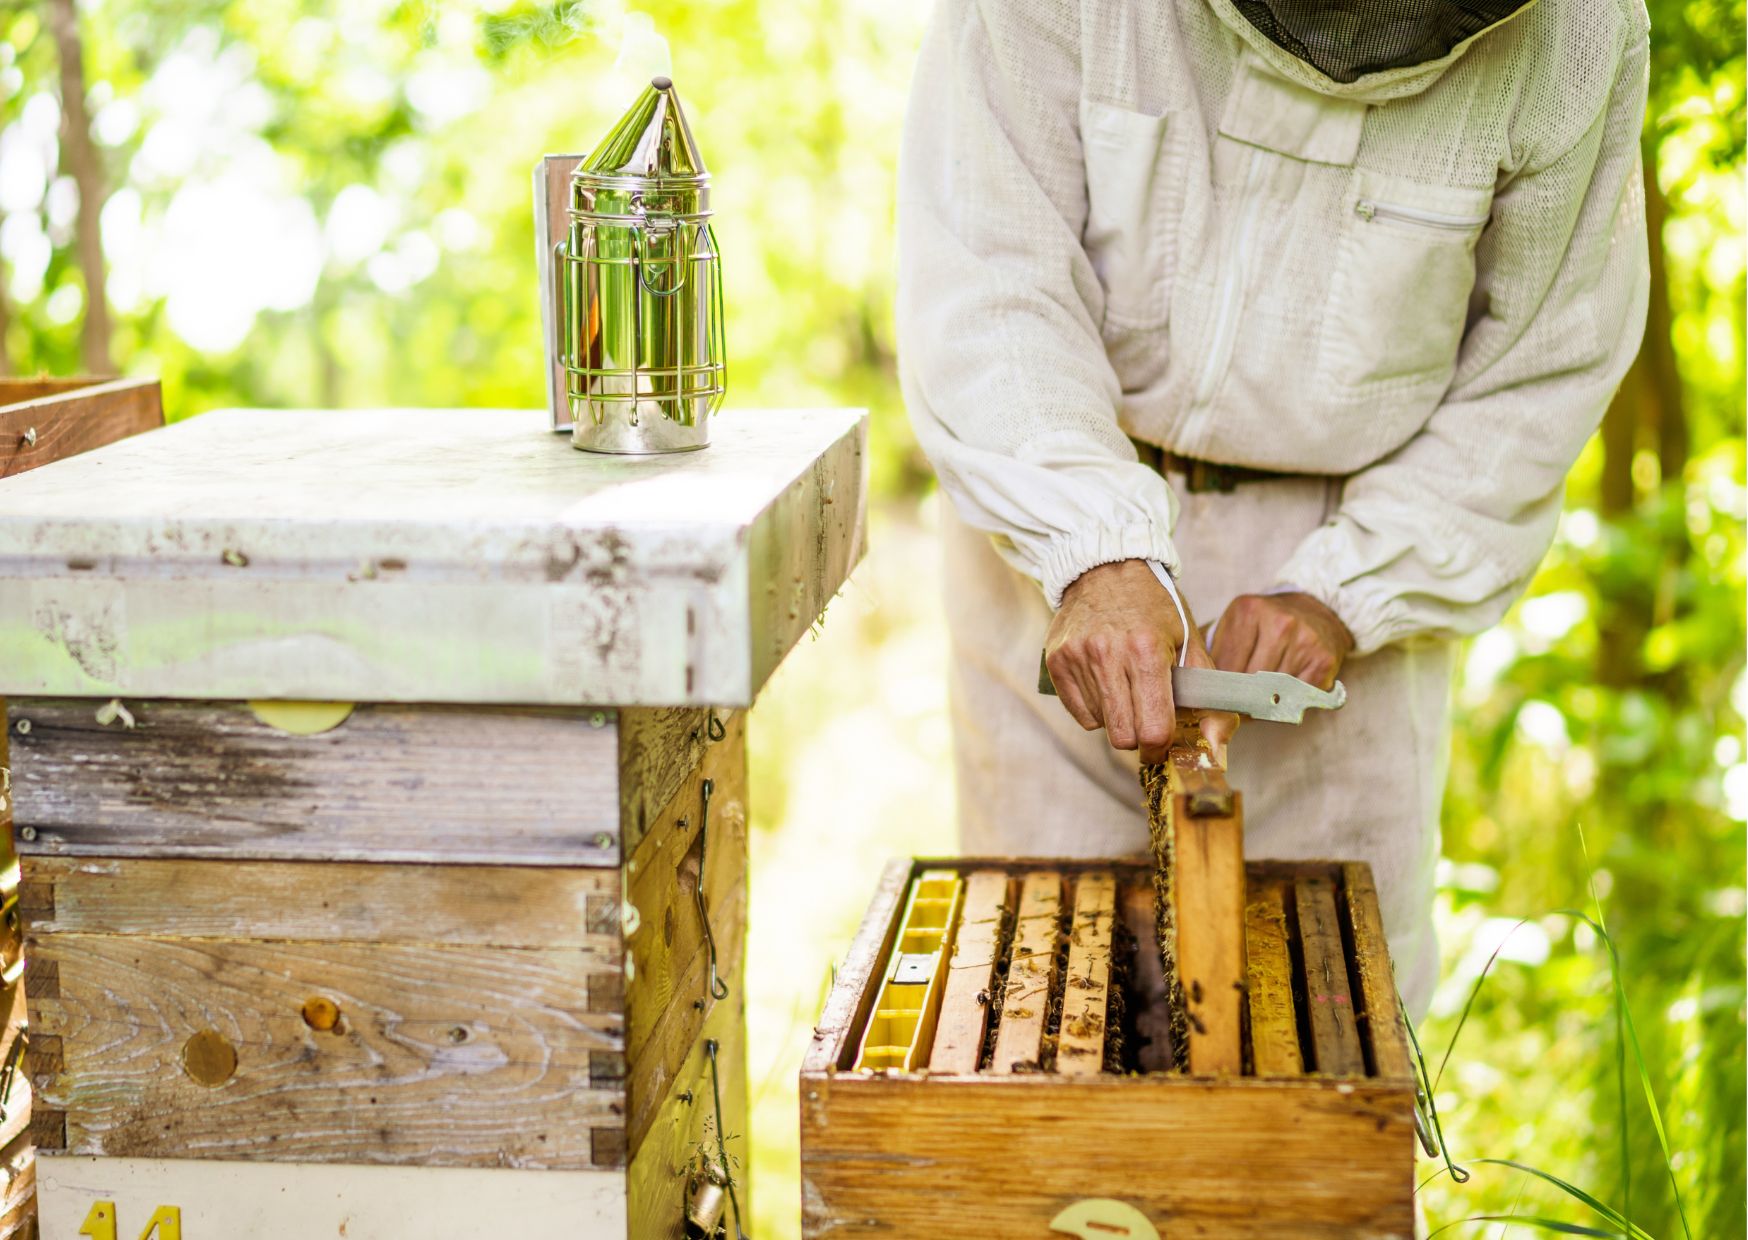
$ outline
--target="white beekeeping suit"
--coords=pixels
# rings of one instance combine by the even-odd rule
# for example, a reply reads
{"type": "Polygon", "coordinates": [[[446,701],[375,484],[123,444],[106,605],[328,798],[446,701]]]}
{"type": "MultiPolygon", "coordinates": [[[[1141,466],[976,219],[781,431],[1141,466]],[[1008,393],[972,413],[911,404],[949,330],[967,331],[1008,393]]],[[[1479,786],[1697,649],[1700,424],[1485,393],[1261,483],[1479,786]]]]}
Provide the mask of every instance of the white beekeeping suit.
{"type": "Polygon", "coordinates": [[[1035,692],[1040,643],[1065,588],[1090,567],[1133,557],[1168,564],[1203,623],[1239,594],[1294,588],[1330,606],[1355,637],[1347,708],[1299,727],[1251,723],[1232,741],[1232,781],[1244,791],[1251,856],[1358,858],[1373,863],[1403,988],[1418,1011],[1437,973],[1429,910],[1446,757],[1451,638],[1492,625],[1526,584],[1553,536],[1565,477],[1639,345],[1648,281],[1639,161],[1648,25],[1639,0],[1570,0],[1324,4],[1298,0],[941,0],[919,59],[901,167],[899,316],[902,381],[915,428],[951,502],[947,554],[963,847],[972,852],[1108,855],[1138,851],[1145,839],[1133,764],[1035,692]],[[1282,475],[1191,493],[1183,475],[1139,457],[1137,449],[1282,475]]]}

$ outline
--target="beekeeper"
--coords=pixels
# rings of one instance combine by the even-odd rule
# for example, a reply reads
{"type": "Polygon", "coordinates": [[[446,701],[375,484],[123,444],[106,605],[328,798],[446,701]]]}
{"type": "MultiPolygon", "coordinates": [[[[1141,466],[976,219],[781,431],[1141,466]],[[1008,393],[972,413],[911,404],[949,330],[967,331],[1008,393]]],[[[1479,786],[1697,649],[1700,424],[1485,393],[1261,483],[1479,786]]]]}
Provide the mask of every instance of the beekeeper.
{"type": "Polygon", "coordinates": [[[1174,726],[1167,667],[1187,640],[1191,663],[1211,662],[1196,626],[1214,620],[1211,663],[1230,670],[1282,670],[1326,686],[1340,673],[1349,705],[1296,726],[1253,722],[1230,740],[1230,775],[1245,796],[1247,849],[1254,856],[1360,858],[1374,866],[1399,979],[1413,1011],[1423,1009],[1438,971],[1431,917],[1454,639],[1495,623],[1531,577],[1555,530],[1565,476],[1638,348],[1649,284],[1638,142],[1646,100],[1647,20],[1639,0],[940,0],[920,55],[900,166],[899,340],[904,396],[947,498],[945,561],[963,849],[988,854],[1124,855],[1146,846],[1135,762],[1161,752],[1174,726]],[[1193,618],[1186,633],[1159,574],[1176,579],[1193,618]],[[1036,692],[1041,646],[1062,698],[1036,692]]]}

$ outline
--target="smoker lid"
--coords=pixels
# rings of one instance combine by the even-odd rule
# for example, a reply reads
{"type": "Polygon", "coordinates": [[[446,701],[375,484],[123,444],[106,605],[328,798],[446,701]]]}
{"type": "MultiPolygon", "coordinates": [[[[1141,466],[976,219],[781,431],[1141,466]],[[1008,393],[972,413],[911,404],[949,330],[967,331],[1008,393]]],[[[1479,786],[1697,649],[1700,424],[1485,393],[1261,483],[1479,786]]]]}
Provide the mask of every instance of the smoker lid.
{"type": "Polygon", "coordinates": [[[664,183],[707,185],[710,176],[693,138],[671,80],[658,75],[591,154],[578,165],[573,177],[579,181],[648,180],[664,183]]]}

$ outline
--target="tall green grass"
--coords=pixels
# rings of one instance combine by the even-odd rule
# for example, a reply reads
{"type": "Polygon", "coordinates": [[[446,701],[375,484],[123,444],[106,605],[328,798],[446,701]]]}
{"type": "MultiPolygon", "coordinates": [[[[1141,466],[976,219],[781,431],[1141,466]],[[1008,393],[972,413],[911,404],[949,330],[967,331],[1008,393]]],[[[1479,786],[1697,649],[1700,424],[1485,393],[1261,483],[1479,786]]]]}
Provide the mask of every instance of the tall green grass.
{"type": "MultiPolygon", "coordinates": [[[[1433,1237],[1467,1223],[1497,1223],[1560,1234],[1619,1237],[1629,1240],[1654,1240],[1653,1233],[1631,1219],[1632,1168],[1628,1076],[1629,1065],[1643,1094],[1684,1238],[1691,1240],[1692,1233],[1681,1194],[1668,1132],[1629,1002],[1620,953],[1607,928],[1592,873],[1591,887],[1596,917],[1575,909],[1561,909],[1552,914],[1586,925],[1607,950],[1612,1003],[1619,1132],[1619,1173],[1623,1202],[1618,1208],[1548,1170],[1510,1158],[1476,1157],[1474,1164],[1507,1168],[1551,1186],[1601,1220],[1603,1226],[1516,1212],[1501,1214],[1472,1214],[1435,1227],[1428,1235],[1433,1237]]],[[[1460,1185],[1468,1183],[1472,1175],[1453,1155],[1436,1106],[1437,1091],[1479,997],[1509,939],[1532,920],[1524,917],[1498,942],[1471,987],[1465,1003],[1448,1040],[1436,1071],[1430,1074],[1413,1021],[1408,1022],[1425,1125],[1429,1128],[1445,1166],[1421,1183],[1421,1189],[1444,1174],[1460,1185]]]]}

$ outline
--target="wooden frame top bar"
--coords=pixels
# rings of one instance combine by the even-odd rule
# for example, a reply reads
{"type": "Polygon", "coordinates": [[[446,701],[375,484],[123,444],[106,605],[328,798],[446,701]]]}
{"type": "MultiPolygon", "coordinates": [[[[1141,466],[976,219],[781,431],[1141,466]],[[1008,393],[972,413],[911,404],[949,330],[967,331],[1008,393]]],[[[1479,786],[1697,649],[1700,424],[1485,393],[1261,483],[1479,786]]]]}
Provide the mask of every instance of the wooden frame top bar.
{"type": "MultiPolygon", "coordinates": [[[[1076,1076],[1056,1071],[1007,1074],[970,1070],[859,1073],[852,1071],[854,1045],[868,1016],[878,973],[892,946],[897,913],[912,878],[926,870],[955,870],[967,875],[995,871],[1018,885],[1027,876],[1043,874],[1079,879],[1110,873],[1120,887],[1150,881],[1150,863],[1139,859],[966,857],[954,858],[892,858],[885,867],[858,933],[839,967],[801,1068],[802,1083],[832,1081],[855,1088],[868,1081],[926,1080],[930,1085],[965,1087],[997,1081],[1025,1088],[1178,1088],[1215,1085],[1239,1088],[1324,1088],[1332,1081],[1413,1092],[1415,1077],[1401,1012],[1396,999],[1371,871],[1365,863],[1263,859],[1243,863],[1248,886],[1254,891],[1269,886],[1289,890],[1306,881],[1325,884],[1347,911],[1353,937],[1351,951],[1361,984],[1355,1007],[1359,1026],[1349,1025],[1361,1062],[1324,1066],[1269,1057],[1261,1073],[1152,1071],[1139,1075],[1104,1073],[1076,1076]]],[[[1292,1005],[1305,997],[1283,996],[1290,1022],[1292,1005]]]]}
{"type": "Polygon", "coordinates": [[[552,433],[544,410],[242,410],[217,411],[0,482],[0,694],[652,706],[748,704],[776,664],[823,610],[863,551],[866,416],[858,410],[725,411],[707,451],[649,458],[583,454],[552,433]]]}

